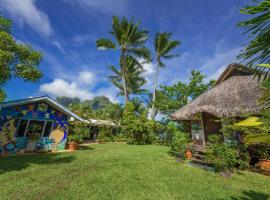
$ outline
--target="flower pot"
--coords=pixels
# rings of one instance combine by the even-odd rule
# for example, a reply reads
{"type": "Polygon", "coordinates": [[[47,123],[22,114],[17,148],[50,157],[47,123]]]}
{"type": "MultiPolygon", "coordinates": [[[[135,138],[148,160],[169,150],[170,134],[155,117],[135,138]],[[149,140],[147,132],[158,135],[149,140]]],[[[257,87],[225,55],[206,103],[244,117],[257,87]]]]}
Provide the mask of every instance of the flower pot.
{"type": "Polygon", "coordinates": [[[193,158],[192,157],[192,152],[189,150],[187,150],[185,155],[187,159],[193,158]]]}
{"type": "Polygon", "coordinates": [[[74,151],[78,150],[77,149],[77,145],[78,147],[77,143],[73,142],[69,143],[69,150],[74,151]]]}
{"type": "Polygon", "coordinates": [[[259,162],[259,168],[266,171],[270,171],[270,160],[266,159],[260,159],[259,162]]]}

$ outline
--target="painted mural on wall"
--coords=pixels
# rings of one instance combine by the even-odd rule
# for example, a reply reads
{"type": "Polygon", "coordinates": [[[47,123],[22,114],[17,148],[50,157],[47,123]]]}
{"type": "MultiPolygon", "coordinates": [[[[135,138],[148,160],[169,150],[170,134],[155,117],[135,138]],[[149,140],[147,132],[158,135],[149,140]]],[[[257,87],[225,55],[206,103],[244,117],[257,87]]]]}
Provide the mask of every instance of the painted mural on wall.
{"type": "Polygon", "coordinates": [[[44,102],[29,104],[26,105],[3,108],[0,112],[0,154],[14,154],[18,152],[37,151],[64,150],[67,142],[68,118],[65,114],[55,109],[44,102]]]}

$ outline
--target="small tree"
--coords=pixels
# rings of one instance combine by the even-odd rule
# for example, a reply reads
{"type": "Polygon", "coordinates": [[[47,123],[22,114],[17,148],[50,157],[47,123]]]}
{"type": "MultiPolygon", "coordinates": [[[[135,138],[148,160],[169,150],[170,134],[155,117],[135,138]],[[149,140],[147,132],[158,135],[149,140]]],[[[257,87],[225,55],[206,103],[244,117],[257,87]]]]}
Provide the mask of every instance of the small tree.
{"type": "Polygon", "coordinates": [[[39,65],[42,57],[42,53],[33,50],[31,46],[23,44],[16,42],[11,34],[11,28],[12,22],[0,16],[0,102],[4,100],[6,95],[3,89],[3,85],[4,85],[13,77],[19,77],[26,81],[35,82],[39,80],[42,76],[42,72],[38,69],[38,65],[39,65]]]}

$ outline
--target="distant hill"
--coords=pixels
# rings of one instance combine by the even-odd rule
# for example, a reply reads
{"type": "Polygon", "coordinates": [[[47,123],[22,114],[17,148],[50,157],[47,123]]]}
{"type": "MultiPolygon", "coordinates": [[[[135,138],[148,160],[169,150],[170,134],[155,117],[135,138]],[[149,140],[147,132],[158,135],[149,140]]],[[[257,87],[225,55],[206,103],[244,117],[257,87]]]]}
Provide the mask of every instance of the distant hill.
{"type": "Polygon", "coordinates": [[[81,101],[79,98],[60,97],[57,97],[56,100],[57,102],[66,107],[67,107],[72,103],[79,103],[85,106],[87,106],[91,107],[91,109],[95,111],[96,110],[100,110],[113,103],[109,100],[109,98],[105,96],[97,96],[90,100],[81,101]]]}

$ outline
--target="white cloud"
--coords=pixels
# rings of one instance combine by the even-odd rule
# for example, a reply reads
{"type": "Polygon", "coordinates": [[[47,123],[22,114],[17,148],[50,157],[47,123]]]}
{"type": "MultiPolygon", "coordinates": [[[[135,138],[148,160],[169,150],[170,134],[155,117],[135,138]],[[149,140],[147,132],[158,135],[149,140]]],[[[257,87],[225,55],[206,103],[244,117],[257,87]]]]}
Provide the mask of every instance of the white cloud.
{"type": "Polygon", "coordinates": [[[67,54],[66,53],[63,47],[59,41],[55,40],[51,43],[58,48],[63,54],[67,54]]]}
{"type": "Polygon", "coordinates": [[[126,13],[127,9],[126,7],[127,1],[125,0],[63,0],[64,2],[69,3],[76,4],[80,6],[81,8],[86,9],[91,9],[96,11],[101,12],[104,14],[109,14],[109,15],[118,13],[116,14],[122,13],[122,14],[126,13]]]}
{"type": "Polygon", "coordinates": [[[82,71],[75,78],[71,76],[71,77],[63,79],[64,78],[57,78],[55,79],[51,82],[42,84],[39,88],[40,92],[51,95],[55,97],[59,96],[63,96],[71,98],[75,98],[75,97],[79,98],[83,100],[91,99],[96,96],[102,96],[102,95],[106,96],[113,102],[118,102],[118,100],[116,88],[111,86],[99,88],[96,90],[92,90],[99,84],[101,84],[100,81],[96,81],[95,78],[95,74],[89,71],[82,71]]]}
{"type": "Polygon", "coordinates": [[[49,83],[42,84],[40,87],[40,91],[43,92],[56,96],[63,96],[73,98],[77,97],[83,100],[90,99],[94,97],[94,95],[86,89],[84,88],[79,87],[79,85],[75,82],[69,82],[62,79],[54,79],[53,82],[49,83]]]}
{"type": "Polygon", "coordinates": [[[81,43],[89,41],[95,41],[95,40],[94,36],[90,35],[79,35],[75,36],[72,40],[76,43],[81,43]]]}
{"type": "Polygon", "coordinates": [[[216,52],[211,58],[207,59],[203,65],[199,70],[200,70],[208,76],[207,80],[213,79],[217,79],[218,77],[227,66],[232,63],[236,61],[236,57],[239,52],[241,48],[240,47],[236,47],[224,52],[216,52]]]}
{"type": "Polygon", "coordinates": [[[48,16],[37,8],[35,4],[35,0],[1,0],[0,3],[0,9],[3,10],[7,11],[13,18],[17,19],[24,24],[25,23],[37,32],[43,35],[50,36],[53,32],[52,28],[49,21],[48,16]]]}
{"type": "Polygon", "coordinates": [[[95,78],[94,74],[92,72],[88,71],[82,71],[84,72],[80,72],[79,77],[79,83],[88,85],[94,82],[95,78]]]}

